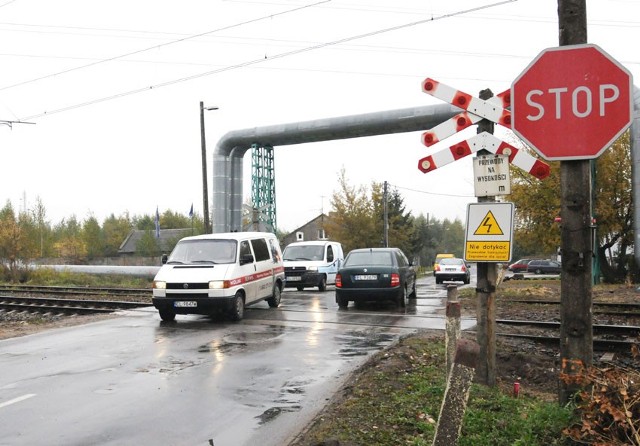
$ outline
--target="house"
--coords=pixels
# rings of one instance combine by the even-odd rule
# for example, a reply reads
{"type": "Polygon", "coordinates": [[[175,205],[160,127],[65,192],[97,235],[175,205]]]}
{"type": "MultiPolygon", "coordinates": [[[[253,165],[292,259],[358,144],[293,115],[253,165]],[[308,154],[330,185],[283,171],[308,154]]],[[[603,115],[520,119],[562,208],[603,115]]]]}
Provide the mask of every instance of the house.
{"type": "MultiPolygon", "coordinates": [[[[193,235],[193,229],[189,228],[184,228],[180,229],[160,229],[159,233],[158,244],[162,253],[169,254],[177,242],[179,240],[184,237],[193,235]]],[[[137,250],[138,244],[145,234],[155,231],[143,230],[137,230],[133,229],[127,236],[118,249],[118,254],[123,257],[130,257],[139,256],[138,249],[137,250]]]]}
{"type": "Polygon", "coordinates": [[[309,241],[328,240],[329,238],[325,231],[324,227],[325,223],[329,220],[328,216],[323,213],[285,236],[282,241],[282,246],[285,247],[290,243],[302,241],[309,241]]]}

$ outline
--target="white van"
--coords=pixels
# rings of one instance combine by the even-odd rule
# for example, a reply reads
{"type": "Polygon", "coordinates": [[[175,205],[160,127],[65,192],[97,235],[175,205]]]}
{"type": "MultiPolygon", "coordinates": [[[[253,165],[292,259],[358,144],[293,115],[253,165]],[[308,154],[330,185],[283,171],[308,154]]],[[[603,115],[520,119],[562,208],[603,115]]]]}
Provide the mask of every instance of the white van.
{"type": "Polygon", "coordinates": [[[321,291],[325,291],[327,284],[335,284],[335,277],[344,260],[344,255],[341,243],[330,241],[304,241],[289,244],[283,251],[286,282],[285,287],[295,287],[300,291],[307,287],[317,287],[321,291]]]}
{"type": "Polygon", "coordinates": [[[158,309],[161,319],[165,321],[174,321],[176,314],[202,314],[207,315],[219,310],[225,311],[233,321],[243,319],[245,305],[266,300],[270,307],[278,307],[285,281],[281,250],[276,236],[270,233],[256,232],[233,232],[229,233],[208,234],[183,238],[178,242],[170,255],[163,259],[163,265],[155,277],[153,283],[153,305],[158,309]]]}

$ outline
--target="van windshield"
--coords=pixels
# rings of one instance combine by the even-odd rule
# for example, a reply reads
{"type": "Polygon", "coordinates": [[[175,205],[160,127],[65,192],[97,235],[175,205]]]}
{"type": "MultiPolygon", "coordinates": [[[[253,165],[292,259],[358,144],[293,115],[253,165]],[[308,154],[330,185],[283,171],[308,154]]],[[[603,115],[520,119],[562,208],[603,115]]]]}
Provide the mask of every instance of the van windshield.
{"type": "Polygon", "coordinates": [[[237,240],[217,239],[211,239],[207,240],[185,240],[178,242],[168,259],[167,264],[209,263],[216,264],[227,264],[236,262],[237,244],[237,240]]]}
{"type": "Polygon", "coordinates": [[[290,245],[285,248],[283,255],[285,261],[308,260],[323,260],[324,256],[324,245],[302,245],[292,246],[290,245]]]}

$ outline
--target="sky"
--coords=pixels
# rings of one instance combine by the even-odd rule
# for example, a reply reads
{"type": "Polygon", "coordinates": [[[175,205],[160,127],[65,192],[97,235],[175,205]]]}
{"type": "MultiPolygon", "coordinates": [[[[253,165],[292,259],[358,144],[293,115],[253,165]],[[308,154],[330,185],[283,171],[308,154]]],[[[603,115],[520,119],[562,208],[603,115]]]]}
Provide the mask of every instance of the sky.
{"type": "MultiPolygon", "coordinates": [[[[208,176],[212,173],[212,155],[216,142],[228,132],[251,128],[437,104],[443,102],[422,92],[420,83],[428,77],[473,95],[488,87],[496,94],[505,90],[542,50],[558,46],[557,0],[468,1],[432,0],[114,0],[0,0],[0,207],[9,201],[17,211],[31,211],[40,199],[52,224],[74,215],[80,222],[93,215],[100,222],[111,215],[144,216],[168,210],[188,215],[192,203],[195,213],[202,216],[203,203],[200,104],[219,109],[205,112],[208,176]]],[[[331,208],[331,196],[339,190],[338,177],[343,169],[349,184],[357,188],[385,181],[403,196],[407,212],[439,219],[466,219],[467,204],[475,202],[472,160],[468,157],[423,175],[417,168],[419,159],[476,134],[473,127],[427,149],[417,132],[277,147],[274,153],[278,229],[288,233],[331,208]]],[[[640,36],[640,0],[591,0],[587,1],[588,43],[597,44],[640,79],[640,58],[636,49],[640,36]]],[[[250,154],[244,160],[244,195],[250,199],[250,154]]],[[[510,130],[497,128],[496,135],[513,144],[520,143],[510,130]]],[[[210,202],[212,179],[208,178],[210,202]]]]}

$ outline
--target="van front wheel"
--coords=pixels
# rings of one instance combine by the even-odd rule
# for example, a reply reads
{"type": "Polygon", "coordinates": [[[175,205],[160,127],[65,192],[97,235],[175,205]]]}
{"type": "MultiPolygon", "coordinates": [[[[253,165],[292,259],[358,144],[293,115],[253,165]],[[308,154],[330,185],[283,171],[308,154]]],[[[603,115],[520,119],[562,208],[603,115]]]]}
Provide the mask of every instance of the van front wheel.
{"type": "Polygon", "coordinates": [[[230,312],[230,316],[231,320],[235,321],[239,321],[243,318],[244,312],[244,298],[241,292],[239,290],[233,298],[232,307],[230,312]]]}
{"type": "Polygon", "coordinates": [[[173,311],[164,309],[162,309],[158,311],[161,319],[166,322],[171,322],[175,320],[176,315],[173,311]]]}
{"type": "Polygon", "coordinates": [[[273,294],[270,298],[267,299],[267,304],[268,302],[269,307],[274,308],[278,307],[280,303],[281,299],[281,290],[279,286],[275,285],[274,287],[273,294]]]}
{"type": "Polygon", "coordinates": [[[318,290],[322,292],[326,290],[327,283],[326,276],[323,275],[320,280],[319,284],[318,285],[318,290]]]}

